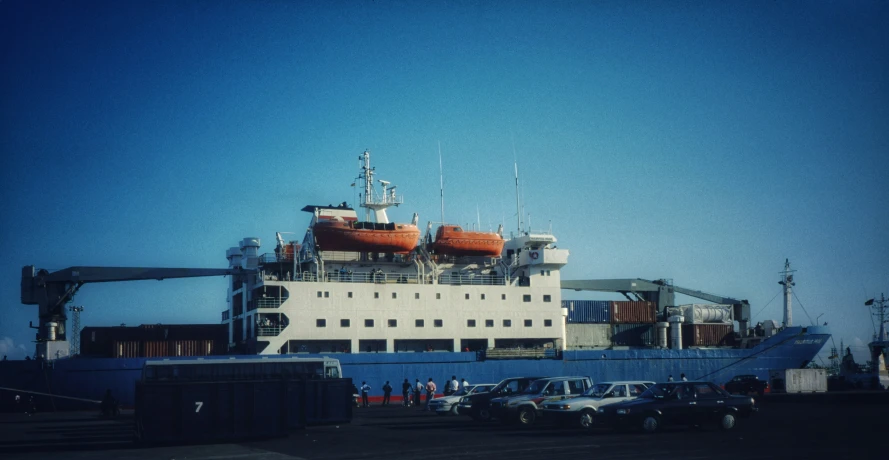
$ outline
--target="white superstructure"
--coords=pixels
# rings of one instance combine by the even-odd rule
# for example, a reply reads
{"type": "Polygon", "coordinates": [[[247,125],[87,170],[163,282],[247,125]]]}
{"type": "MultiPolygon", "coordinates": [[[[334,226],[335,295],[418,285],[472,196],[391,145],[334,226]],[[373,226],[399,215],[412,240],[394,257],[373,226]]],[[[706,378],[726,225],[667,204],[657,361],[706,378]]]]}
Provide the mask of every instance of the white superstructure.
{"type": "Polygon", "coordinates": [[[242,281],[233,278],[228,298],[229,304],[221,319],[230,326],[230,348],[250,353],[265,354],[298,353],[460,351],[496,348],[560,348],[564,346],[564,324],[561,311],[560,268],[567,263],[568,251],[554,247],[556,238],[550,234],[529,232],[512,238],[506,242],[501,258],[433,258],[420,246],[410,254],[384,254],[339,252],[301,253],[294,242],[275,249],[275,253],[259,254],[259,238],[245,238],[238,247],[229,249],[227,255],[231,267],[256,267],[260,272],[242,281]]]}

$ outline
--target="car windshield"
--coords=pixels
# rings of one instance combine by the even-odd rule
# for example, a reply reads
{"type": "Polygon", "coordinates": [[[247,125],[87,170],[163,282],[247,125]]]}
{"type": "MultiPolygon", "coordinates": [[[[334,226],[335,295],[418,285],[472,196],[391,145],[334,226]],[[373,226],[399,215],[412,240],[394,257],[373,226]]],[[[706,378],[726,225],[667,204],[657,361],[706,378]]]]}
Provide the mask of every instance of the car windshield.
{"type": "Polygon", "coordinates": [[[462,388],[453,394],[452,396],[464,396],[472,393],[473,391],[473,387],[468,387],[470,388],[462,388]]]}
{"type": "Polygon", "coordinates": [[[546,387],[550,382],[545,380],[537,380],[532,383],[523,393],[528,394],[539,394],[543,392],[546,387]]]}
{"type": "Polygon", "coordinates": [[[638,397],[640,398],[645,399],[661,399],[672,393],[675,388],[675,385],[667,384],[655,384],[650,387],[638,397]]]}
{"type": "Polygon", "coordinates": [[[592,387],[586,392],[585,396],[596,397],[594,398],[599,398],[603,397],[608,390],[613,385],[606,383],[597,384],[592,387]]]}

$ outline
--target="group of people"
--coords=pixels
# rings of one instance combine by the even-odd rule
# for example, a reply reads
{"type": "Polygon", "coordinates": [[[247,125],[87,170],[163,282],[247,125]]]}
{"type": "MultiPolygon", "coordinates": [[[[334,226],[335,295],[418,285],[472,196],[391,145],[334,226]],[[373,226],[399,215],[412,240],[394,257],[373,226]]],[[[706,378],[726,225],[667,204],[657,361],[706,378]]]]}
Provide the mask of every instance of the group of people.
{"type": "MultiPolygon", "coordinates": [[[[421,398],[424,391],[426,394],[424,409],[428,409],[429,402],[435,397],[438,387],[431,376],[424,385],[419,379],[415,379],[415,383],[412,385],[406,377],[402,385],[402,406],[405,407],[415,406],[420,407],[422,402],[421,398]]],[[[455,376],[447,380],[443,392],[446,397],[468,387],[469,383],[464,377],[459,382],[455,376]]],[[[360,389],[362,407],[369,407],[368,395],[372,388],[364,380],[360,389]]],[[[383,406],[390,405],[390,400],[393,389],[388,380],[382,387],[384,394],[382,404],[383,406]]]]}
{"type": "MultiPolygon", "coordinates": [[[[681,381],[688,381],[688,380],[685,374],[681,372],[680,377],[681,381]]],[[[668,377],[668,382],[673,382],[674,380],[674,378],[672,374],[671,373],[668,377]]]]}

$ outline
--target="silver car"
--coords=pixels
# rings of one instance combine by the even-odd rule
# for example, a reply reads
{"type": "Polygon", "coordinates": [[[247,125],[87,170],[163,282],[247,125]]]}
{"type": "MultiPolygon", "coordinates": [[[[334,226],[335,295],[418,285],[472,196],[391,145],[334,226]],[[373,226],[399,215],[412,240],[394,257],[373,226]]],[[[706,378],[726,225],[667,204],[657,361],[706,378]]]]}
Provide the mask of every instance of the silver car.
{"type": "Polygon", "coordinates": [[[457,415],[458,405],[461,398],[469,395],[488,392],[498,384],[473,384],[464,389],[459,390],[455,393],[451,395],[433,399],[429,403],[429,408],[438,415],[457,415]]]}

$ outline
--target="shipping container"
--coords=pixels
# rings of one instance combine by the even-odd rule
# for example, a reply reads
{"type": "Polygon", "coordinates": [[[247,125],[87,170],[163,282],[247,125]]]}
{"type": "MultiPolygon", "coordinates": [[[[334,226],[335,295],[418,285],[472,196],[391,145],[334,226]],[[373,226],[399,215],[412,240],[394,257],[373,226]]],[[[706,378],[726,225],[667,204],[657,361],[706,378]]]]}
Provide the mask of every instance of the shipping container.
{"type": "Polygon", "coordinates": [[[778,393],[818,393],[827,391],[827,373],[825,369],[786,369],[784,370],[771,370],[769,374],[770,380],[769,384],[771,392],[778,393]]]}
{"type": "Polygon", "coordinates": [[[141,357],[205,356],[226,354],[228,339],[227,325],[143,325],[135,327],[87,327],[82,330],[80,352],[81,356],[122,358],[141,357]]]}
{"type": "Polygon", "coordinates": [[[566,344],[569,349],[601,348],[611,346],[612,342],[612,326],[608,324],[569,324],[566,325],[566,344]]]}
{"type": "Polygon", "coordinates": [[[682,324],[682,337],[683,347],[713,347],[734,346],[734,332],[732,324],[682,324]]]}
{"type": "Polygon", "coordinates": [[[612,344],[618,346],[651,346],[655,344],[655,328],[654,324],[623,323],[625,324],[615,324],[611,325],[612,331],[612,344]]]}
{"type": "Polygon", "coordinates": [[[602,324],[607,324],[611,322],[611,301],[573,300],[562,300],[562,307],[568,310],[567,322],[581,324],[585,323],[602,324]]]}
{"type": "Polygon", "coordinates": [[[289,411],[287,381],[250,381],[224,382],[195,382],[151,383],[137,382],[135,416],[138,441],[149,443],[193,443],[219,441],[240,440],[286,436],[288,431],[289,411]]]}
{"type": "Polygon", "coordinates": [[[611,304],[611,324],[629,323],[648,324],[656,323],[656,305],[654,302],[640,301],[613,301],[611,304]]]}

